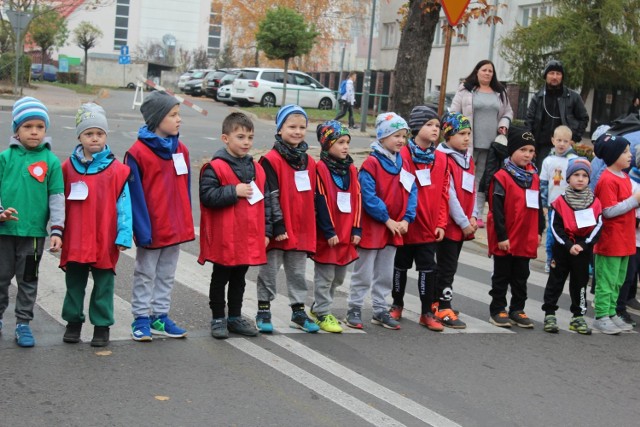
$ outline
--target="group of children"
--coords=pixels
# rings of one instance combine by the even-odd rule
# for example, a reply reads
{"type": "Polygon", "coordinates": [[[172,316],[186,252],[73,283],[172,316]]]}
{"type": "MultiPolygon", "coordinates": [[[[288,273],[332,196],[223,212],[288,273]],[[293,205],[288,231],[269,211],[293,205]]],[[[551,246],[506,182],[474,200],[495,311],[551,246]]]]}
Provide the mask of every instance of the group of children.
{"type": "MultiPolygon", "coordinates": [[[[223,120],[221,141],[225,144],[200,171],[199,195],[201,214],[199,263],[213,263],[210,287],[211,335],[221,340],[233,333],[249,336],[273,332],[271,302],[276,296],[277,273],[283,266],[291,311],[291,326],[312,333],[321,330],[338,333],[347,327],[363,329],[362,310],[365,295],[370,292],[373,309],[371,323],[395,330],[400,328],[408,270],[415,264],[421,307],[419,323],[431,330],[467,327],[452,306],[452,287],[463,242],[474,238],[477,222],[474,164],[470,151],[471,122],[460,114],[448,113],[440,120],[434,110],[423,105],[413,108],[408,122],[393,112],[379,114],[376,121],[376,142],[358,171],[349,153],[349,128],[334,120],[319,124],[315,132],[322,151],[318,162],[307,154],[307,113],[298,105],[285,105],[277,112],[275,146],[256,163],[250,154],[254,136],[253,122],[243,113],[232,113],[223,120]],[[257,285],[258,310],[254,322],[241,315],[248,266],[259,266],[257,285]],[[340,322],[331,311],[335,291],[344,281],[350,263],[354,263],[345,318],[340,322]],[[311,256],[315,264],[313,302],[307,314],[306,259],[311,256]]],[[[13,138],[9,148],[0,154],[0,214],[0,323],[8,302],[8,286],[15,275],[18,285],[16,343],[25,348],[36,344],[30,328],[47,225],[50,221],[50,252],[62,251],[60,261],[68,286],[61,315],[67,323],[63,342],[78,343],[85,318],[83,304],[89,271],[95,280],[89,306],[89,321],[95,326],[91,346],[107,346],[113,318],[114,278],[119,252],[132,246],[132,236],[137,246],[132,291],[132,339],[151,342],[153,334],[182,339],[188,333],[168,317],[180,244],[195,239],[191,208],[189,151],[178,138],[181,121],[177,99],[159,90],[148,96],[140,108],[145,122],[121,164],[106,145],[108,126],[104,110],[96,104],[83,104],[76,116],[77,147],[61,166],[45,136],[49,121],[46,107],[34,97],[16,101],[13,111],[13,138]]],[[[608,334],[631,329],[615,312],[618,291],[625,277],[628,256],[637,253],[629,228],[634,227],[640,193],[632,194],[630,178],[622,171],[629,166],[631,156],[626,139],[603,134],[594,151],[608,165],[593,194],[589,188],[590,162],[571,153],[569,128],[560,127],[553,136],[556,151],[543,164],[542,182],[534,165],[535,143],[532,133],[513,129],[508,136],[507,158],[488,184],[489,214],[487,220],[489,254],[494,260],[489,321],[499,327],[534,327],[524,310],[530,259],[535,258],[545,224],[542,206],[548,206],[551,233],[550,274],[544,296],[545,332],[559,331],[554,313],[567,276],[571,274],[570,285],[572,319],[569,329],[585,334],[591,332],[584,319],[589,261],[593,247],[597,282],[594,327],[608,334]],[[510,285],[512,298],[507,310],[506,294],[510,285]]]]}

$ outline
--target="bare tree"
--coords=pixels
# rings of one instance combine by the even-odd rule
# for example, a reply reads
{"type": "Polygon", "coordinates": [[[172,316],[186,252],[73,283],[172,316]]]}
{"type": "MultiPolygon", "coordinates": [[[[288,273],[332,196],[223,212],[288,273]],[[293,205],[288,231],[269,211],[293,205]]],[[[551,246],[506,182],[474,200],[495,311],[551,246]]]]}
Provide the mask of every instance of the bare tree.
{"type": "Polygon", "coordinates": [[[74,37],[74,41],[78,47],[84,50],[84,84],[86,87],[87,81],[87,72],[88,50],[94,47],[103,35],[102,31],[98,28],[92,25],[90,22],[83,21],[73,30],[74,37]]]}

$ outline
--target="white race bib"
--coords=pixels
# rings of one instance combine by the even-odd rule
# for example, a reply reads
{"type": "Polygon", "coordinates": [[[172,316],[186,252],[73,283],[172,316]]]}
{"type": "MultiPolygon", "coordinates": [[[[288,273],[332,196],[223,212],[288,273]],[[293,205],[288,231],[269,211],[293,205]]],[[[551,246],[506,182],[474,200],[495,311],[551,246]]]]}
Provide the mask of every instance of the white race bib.
{"type": "Polygon", "coordinates": [[[263,194],[258,187],[256,183],[252,180],[250,183],[253,192],[251,198],[250,196],[247,200],[250,205],[252,205],[264,199],[264,195],[263,194]]]}
{"type": "Polygon", "coordinates": [[[351,213],[351,194],[348,192],[338,192],[337,195],[337,205],[340,212],[345,213],[351,213]]]}
{"type": "Polygon", "coordinates": [[[183,153],[174,153],[176,154],[172,154],[174,166],[177,175],[183,175],[188,173],[188,169],[185,160],[183,153]]]}
{"type": "Polygon", "coordinates": [[[421,170],[416,170],[416,176],[420,185],[424,187],[425,186],[429,186],[433,183],[431,183],[430,169],[419,169],[421,170]]]}
{"type": "Polygon", "coordinates": [[[311,190],[311,182],[310,182],[308,170],[304,170],[300,171],[295,171],[295,184],[298,192],[309,191],[311,190]]]}
{"type": "Polygon", "coordinates": [[[411,190],[412,186],[415,181],[416,177],[412,174],[408,172],[403,168],[402,167],[400,174],[400,181],[402,185],[407,192],[411,192],[411,190]]]}
{"type": "Polygon", "coordinates": [[[69,200],[86,200],[88,196],[88,186],[84,182],[81,181],[72,183],[71,184],[70,192],[67,198],[69,200]]]}
{"type": "Polygon", "coordinates": [[[578,228],[583,228],[592,226],[596,225],[596,219],[592,208],[576,211],[574,213],[576,221],[578,228]]]}
{"type": "Polygon", "coordinates": [[[537,190],[526,189],[526,205],[528,208],[539,209],[539,191],[537,190]]]}
{"type": "Polygon", "coordinates": [[[473,193],[475,188],[475,176],[465,171],[463,171],[462,182],[462,189],[468,192],[473,193]]]}

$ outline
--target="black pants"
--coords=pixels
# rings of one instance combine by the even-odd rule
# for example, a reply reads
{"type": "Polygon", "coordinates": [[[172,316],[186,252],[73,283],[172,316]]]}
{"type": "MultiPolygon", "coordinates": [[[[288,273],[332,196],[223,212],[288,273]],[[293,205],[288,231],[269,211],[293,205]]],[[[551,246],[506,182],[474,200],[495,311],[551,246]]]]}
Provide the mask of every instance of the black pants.
{"type": "Polygon", "coordinates": [[[437,265],[435,260],[436,250],[436,242],[411,245],[406,245],[398,247],[396,253],[394,263],[394,272],[392,293],[393,305],[404,306],[404,300],[407,278],[407,271],[412,267],[414,260],[418,274],[418,289],[421,302],[421,311],[423,315],[432,310],[431,306],[435,300],[435,291],[437,271],[437,265]]]}
{"type": "Polygon", "coordinates": [[[436,296],[439,300],[439,310],[451,309],[452,291],[452,285],[454,281],[454,277],[457,271],[459,256],[463,245],[463,241],[456,241],[445,238],[437,244],[437,258],[438,272],[436,286],[436,296]]]}
{"type": "Polygon", "coordinates": [[[564,246],[554,242],[552,249],[552,259],[550,271],[544,294],[544,302],[541,309],[547,314],[554,314],[558,309],[557,303],[562,293],[566,279],[569,277],[569,291],[571,299],[571,303],[570,310],[574,316],[583,316],[586,312],[586,291],[589,278],[589,262],[591,258],[591,251],[584,251],[577,255],[571,255],[564,246]]]}
{"type": "Polygon", "coordinates": [[[337,121],[338,121],[342,118],[347,114],[347,111],[349,114],[348,118],[349,126],[350,127],[354,127],[355,125],[353,114],[353,108],[351,104],[345,100],[340,99],[339,102],[341,110],[339,114],[333,119],[337,121]]]}
{"type": "Polygon", "coordinates": [[[248,270],[248,266],[239,266],[229,267],[214,263],[210,286],[209,296],[210,300],[209,304],[212,311],[212,318],[221,318],[225,317],[225,285],[229,284],[227,293],[228,299],[228,317],[237,317],[241,316],[242,303],[244,291],[246,286],[245,277],[248,270]]]}
{"type": "Polygon", "coordinates": [[[621,288],[617,302],[617,311],[621,311],[626,310],[626,303],[631,299],[635,298],[638,284],[638,267],[640,263],[640,248],[636,248],[636,254],[629,257],[626,278],[621,288]]]}
{"type": "Polygon", "coordinates": [[[493,255],[494,263],[494,270],[492,276],[492,287],[489,294],[492,298],[490,305],[490,313],[492,316],[504,311],[507,305],[506,294],[510,284],[512,297],[509,308],[509,312],[524,310],[525,304],[527,297],[527,280],[530,274],[529,265],[529,258],[518,257],[510,255],[502,256],[493,255]]]}

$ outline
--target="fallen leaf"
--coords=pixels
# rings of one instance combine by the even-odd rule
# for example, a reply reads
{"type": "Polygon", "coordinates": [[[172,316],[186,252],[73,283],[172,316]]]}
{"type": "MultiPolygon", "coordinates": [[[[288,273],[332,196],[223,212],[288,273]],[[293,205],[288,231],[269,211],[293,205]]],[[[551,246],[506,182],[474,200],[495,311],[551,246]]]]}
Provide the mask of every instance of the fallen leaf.
{"type": "Polygon", "coordinates": [[[112,351],[106,350],[104,351],[99,351],[95,353],[98,356],[107,356],[112,355],[112,351]]]}
{"type": "Polygon", "coordinates": [[[171,398],[167,396],[156,395],[158,396],[154,396],[155,399],[161,401],[167,401],[171,398]]]}

